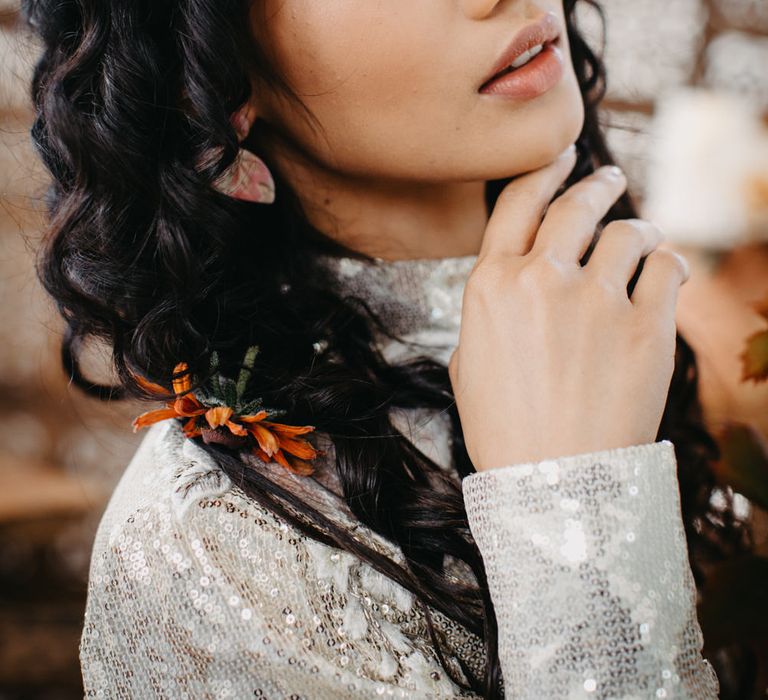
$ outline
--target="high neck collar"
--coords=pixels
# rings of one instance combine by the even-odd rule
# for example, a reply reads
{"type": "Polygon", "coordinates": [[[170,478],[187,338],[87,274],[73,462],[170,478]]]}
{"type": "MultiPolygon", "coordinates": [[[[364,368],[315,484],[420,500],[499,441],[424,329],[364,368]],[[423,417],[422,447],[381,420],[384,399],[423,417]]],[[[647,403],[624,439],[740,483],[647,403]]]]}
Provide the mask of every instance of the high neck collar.
{"type": "Polygon", "coordinates": [[[464,285],[477,259],[477,255],[397,260],[385,260],[377,257],[372,261],[323,253],[318,256],[317,263],[328,272],[325,282],[338,294],[361,297],[389,328],[407,342],[407,346],[376,333],[383,354],[389,360],[400,360],[423,354],[446,364],[458,341],[464,285]]]}

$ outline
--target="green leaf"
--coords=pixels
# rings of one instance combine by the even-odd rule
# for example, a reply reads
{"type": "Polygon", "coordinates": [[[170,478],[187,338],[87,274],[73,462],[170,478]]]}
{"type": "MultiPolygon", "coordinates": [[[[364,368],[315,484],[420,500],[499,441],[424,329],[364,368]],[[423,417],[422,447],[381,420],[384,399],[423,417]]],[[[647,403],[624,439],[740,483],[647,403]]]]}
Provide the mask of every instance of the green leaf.
{"type": "Polygon", "coordinates": [[[199,387],[191,393],[195,397],[196,397],[199,402],[205,404],[208,402],[209,394],[203,387],[199,387]]]}
{"type": "Polygon", "coordinates": [[[217,373],[212,375],[210,379],[211,389],[212,396],[214,396],[219,400],[224,402],[224,392],[221,383],[221,375],[217,373]]]}
{"type": "Polygon", "coordinates": [[[768,558],[750,555],[717,564],[707,576],[698,608],[698,614],[707,653],[728,645],[736,643],[768,641],[768,558]]]}
{"type": "Polygon", "coordinates": [[[730,487],[764,510],[768,510],[768,448],[757,430],[749,424],[730,423],[717,434],[722,457],[713,464],[713,469],[719,482],[730,487]]]}
{"type": "Polygon", "coordinates": [[[251,374],[254,362],[259,350],[259,345],[252,345],[246,352],[243,362],[243,366],[240,371],[237,382],[237,394],[238,400],[242,397],[245,391],[248,379],[251,374]]]}
{"type": "Polygon", "coordinates": [[[240,414],[243,415],[251,415],[256,413],[262,409],[263,405],[262,399],[259,397],[245,404],[241,407],[240,414]]]}
{"type": "Polygon", "coordinates": [[[207,401],[204,403],[208,406],[215,407],[219,407],[228,405],[224,400],[218,397],[214,396],[209,396],[207,401]]]}
{"type": "Polygon", "coordinates": [[[219,380],[222,390],[222,397],[226,405],[227,405],[235,409],[238,403],[237,392],[235,382],[230,378],[219,375],[219,380]]]}

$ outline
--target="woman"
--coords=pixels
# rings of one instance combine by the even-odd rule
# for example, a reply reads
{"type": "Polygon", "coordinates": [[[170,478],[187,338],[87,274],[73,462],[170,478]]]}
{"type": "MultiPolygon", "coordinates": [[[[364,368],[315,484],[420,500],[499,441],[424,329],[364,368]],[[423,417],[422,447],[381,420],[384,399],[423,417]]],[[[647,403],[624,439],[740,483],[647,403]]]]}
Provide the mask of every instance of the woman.
{"type": "Polygon", "coordinates": [[[111,498],[94,546],[80,655],[86,695],[135,698],[622,697],[716,698],[718,680],[702,653],[694,602],[697,556],[727,540],[724,521],[708,518],[716,444],[700,424],[694,357],[673,324],[677,291],[688,275],[684,261],[660,246],[661,232],[635,216],[623,174],[612,169],[595,110],[604,89],[602,66],[575,27],[575,0],[381,2],[244,0],[27,0],[26,16],[45,44],[32,86],[38,115],[31,134],[52,175],[50,236],[40,259],[40,277],[68,323],[62,356],[73,381],[96,397],[133,396],[168,402],[133,422],[149,430],[111,498]],[[113,348],[118,387],[95,386],[82,374],[78,357],[87,338],[104,338],[113,348]]]}

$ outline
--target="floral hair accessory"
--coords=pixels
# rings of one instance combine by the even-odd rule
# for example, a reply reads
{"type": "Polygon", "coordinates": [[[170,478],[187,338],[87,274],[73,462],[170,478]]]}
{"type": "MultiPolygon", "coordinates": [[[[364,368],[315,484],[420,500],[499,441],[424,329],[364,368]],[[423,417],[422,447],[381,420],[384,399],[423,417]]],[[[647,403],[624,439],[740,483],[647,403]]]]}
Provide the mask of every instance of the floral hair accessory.
{"type": "MultiPolygon", "coordinates": [[[[167,418],[187,418],[182,428],[187,438],[202,437],[205,443],[219,443],[231,448],[245,447],[251,444],[253,454],[266,462],[274,461],[295,474],[306,476],[314,473],[314,467],[308,462],[323,452],[297,436],[314,430],[315,426],[292,426],[264,419],[282,416],[286,411],[265,409],[260,397],[244,403],[243,396],[259,347],[255,345],[248,348],[236,383],[230,378],[215,371],[205,387],[192,391],[187,362],[180,362],[175,366],[174,375],[184,373],[179,377],[172,379],[173,393],[185,394],[167,402],[167,407],[142,413],[132,421],[133,432],[167,418]]],[[[168,390],[134,373],[135,380],[150,393],[166,395],[168,390]]],[[[214,351],[211,356],[211,370],[218,369],[218,354],[214,351]]]]}

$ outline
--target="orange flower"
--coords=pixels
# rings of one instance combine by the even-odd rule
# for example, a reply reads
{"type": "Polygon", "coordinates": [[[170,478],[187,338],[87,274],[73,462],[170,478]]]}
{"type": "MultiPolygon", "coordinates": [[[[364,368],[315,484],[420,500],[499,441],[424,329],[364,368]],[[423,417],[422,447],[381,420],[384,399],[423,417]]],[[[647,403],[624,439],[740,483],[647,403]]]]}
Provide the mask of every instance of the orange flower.
{"type": "Polygon", "coordinates": [[[258,447],[253,447],[253,453],[266,462],[275,461],[296,474],[308,475],[314,472],[313,467],[307,461],[315,458],[319,452],[309,442],[294,437],[303,434],[315,430],[315,426],[293,426],[264,420],[267,414],[264,410],[250,416],[241,416],[240,420],[247,424],[246,429],[257,439],[258,447]]]}
{"type": "MultiPolygon", "coordinates": [[[[197,417],[203,414],[211,430],[224,426],[233,434],[242,437],[252,435],[259,445],[253,447],[252,452],[266,462],[276,461],[291,472],[304,476],[314,473],[314,467],[307,461],[315,458],[319,453],[309,442],[295,437],[314,430],[315,426],[293,426],[265,420],[268,411],[262,410],[253,415],[241,416],[235,415],[233,408],[225,406],[205,407],[193,394],[189,393],[166,402],[166,407],[142,413],[133,420],[133,432],[167,418],[189,418],[182,427],[186,437],[193,438],[202,435],[202,429],[197,424],[197,417]]],[[[173,391],[178,394],[191,390],[191,380],[186,362],[179,362],[174,369],[174,374],[185,373],[172,381],[173,391]]],[[[138,383],[150,392],[162,395],[168,393],[166,389],[138,375],[133,375],[138,383]]]]}
{"type": "MultiPolygon", "coordinates": [[[[185,435],[189,438],[194,430],[195,420],[197,416],[207,413],[208,409],[202,405],[194,395],[188,394],[166,402],[166,408],[149,411],[138,415],[132,422],[133,432],[164,419],[174,417],[188,417],[189,419],[184,426],[185,435]]],[[[187,391],[191,388],[191,379],[187,372],[182,377],[172,379],[173,392],[177,394],[187,391]]],[[[168,390],[138,375],[134,375],[138,383],[153,394],[167,394],[168,390]]],[[[179,362],[174,369],[174,374],[187,371],[188,367],[186,362],[179,362]]]]}

